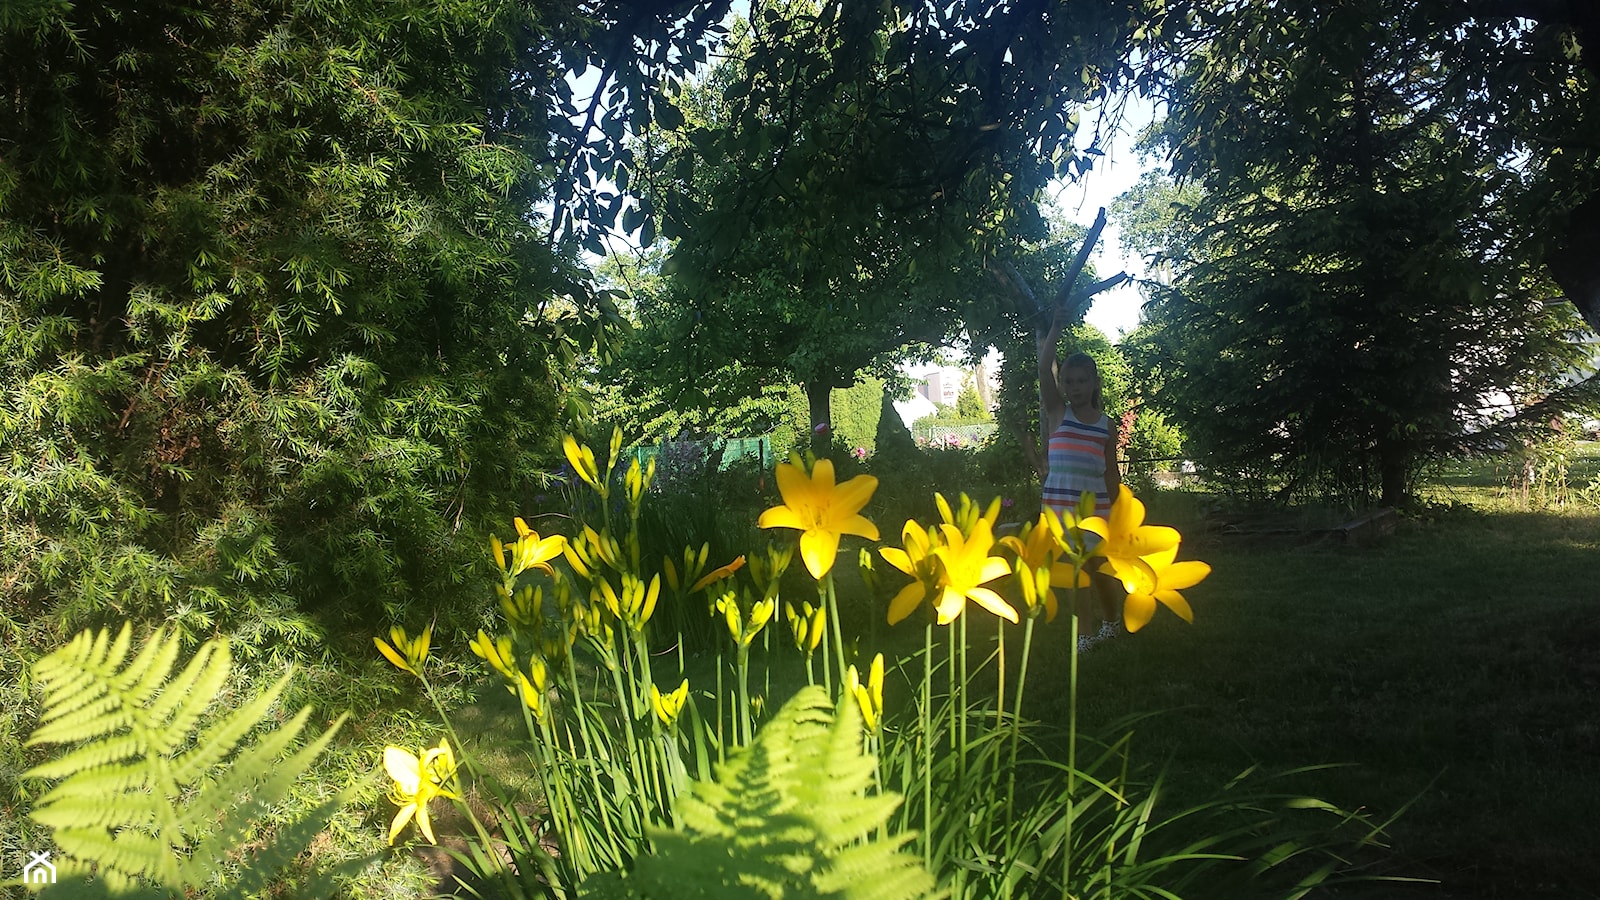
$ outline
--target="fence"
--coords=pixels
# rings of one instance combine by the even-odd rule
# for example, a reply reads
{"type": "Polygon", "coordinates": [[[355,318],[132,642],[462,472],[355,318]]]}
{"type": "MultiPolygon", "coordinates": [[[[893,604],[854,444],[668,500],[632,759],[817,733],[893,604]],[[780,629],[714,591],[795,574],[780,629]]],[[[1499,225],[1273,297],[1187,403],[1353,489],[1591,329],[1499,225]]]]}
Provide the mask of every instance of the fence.
{"type": "Polygon", "coordinates": [[[912,426],[912,437],[919,446],[957,447],[964,448],[976,447],[988,441],[997,432],[997,426],[991,423],[968,425],[939,425],[929,424],[912,426]]]}
{"type": "Polygon", "coordinates": [[[645,466],[652,458],[657,461],[658,469],[663,471],[672,470],[672,474],[682,474],[686,468],[701,469],[715,458],[718,470],[726,470],[742,460],[754,460],[762,470],[773,464],[771,435],[736,438],[713,438],[706,440],[664,440],[655,445],[643,445],[628,449],[627,454],[645,466]]]}

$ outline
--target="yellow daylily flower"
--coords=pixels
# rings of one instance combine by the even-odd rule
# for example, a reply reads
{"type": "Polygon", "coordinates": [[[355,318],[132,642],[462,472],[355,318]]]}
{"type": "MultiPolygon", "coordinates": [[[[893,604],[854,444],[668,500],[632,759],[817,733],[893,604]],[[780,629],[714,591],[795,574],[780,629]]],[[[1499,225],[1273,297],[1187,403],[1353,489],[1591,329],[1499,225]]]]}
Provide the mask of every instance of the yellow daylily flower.
{"type": "Polygon", "coordinates": [[[1078,525],[1082,530],[1098,535],[1102,540],[1091,554],[1105,557],[1114,568],[1152,554],[1176,547],[1181,539],[1177,529],[1165,526],[1144,525],[1145,508],[1126,485],[1120,485],[1118,496],[1111,509],[1109,519],[1093,516],[1082,520],[1078,525]]]}
{"type": "Polygon", "coordinates": [[[960,615],[969,599],[993,613],[1014,623],[1019,621],[1018,612],[993,591],[980,585],[1011,573],[1011,567],[1004,559],[988,555],[995,543],[989,522],[981,517],[973,525],[970,537],[963,535],[960,528],[953,524],[940,525],[945,544],[930,551],[940,561],[939,598],[936,603],[938,625],[948,624],[960,615]]]}
{"type": "Polygon", "coordinates": [[[758,592],[763,596],[770,596],[777,593],[779,580],[792,562],[794,551],[793,545],[786,543],[769,543],[764,554],[749,559],[749,574],[758,592]]]}
{"type": "Polygon", "coordinates": [[[883,653],[878,653],[871,664],[867,684],[862,686],[855,665],[848,667],[846,682],[846,693],[854,698],[862,714],[867,731],[875,732],[882,718],[883,702],[884,660],[883,653]]]}
{"type": "Polygon", "coordinates": [[[391,845],[404,827],[414,816],[420,833],[431,843],[436,843],[428,811],[428,801],[437,796],[459,799],[459,795],[449,789],[448,783],[454,776],[456,764],[448,742],[442,739],[438,747],[425,750],[420,758],[406,750],[392,746],[385,747],[383,759],[385,770],[394,782],[390,797],[400,808],[392,821],[388,838],[391,845]]]}
{"type": "Polygon", "coordinates": [[[392,645],[377,637],[373,639],[377,648],[387,660],[402,670],[421,678],[423,664],[428,656],[431,642],[432,624],[430,624],[414,639],[409,639],[404,629],[398,626],[392,627],[390,634],[392,645]]]}
{"type": "Polygon", "coordinates": [[[630,507],[637,511],[643,495],[650,487],[656,474],[657,462],[655,457],[651,457],[646,466],[642,468],[637,457],[632,460],[624,477],[626,497],[630,507]]]}
{"type": "Polygon", "coordinates": [[[931,551],[938,533],[932,535],[914,520],[907,520],[902,529],[902,548],[884,547],[879,552],[883,559],[902,572],[913,577],[913,581],[901,589],[889,604],[888,624],[896,624],[911,614],[928,594],[929,586],[936,580],[938,572],[937,560],[931,551]]]}
{"type": "Polygon", "coordinates": [[[664,696],[653,683],[650,688],[650,698],[652,707],[657,717],[663,725],[672,726],[681,713],[687,699],[689,686],[685,678],[677,688],[664,696]]]}
{"type": "Polygon", "coordinates": [[[746,564],[746,555],[740,555],[731,562],[708,573],[696,581],[690,589],[691,594],[723,579],[730,577],[746,564]]]}
{"type": "Polygon", "coordinates": [[[519,634],[536,633],[544,623],[543,608],[543,588],[526,585],[519,589],[514,595],[502,585],[495,585],[501,609],[513,631],[519,634]]]}
{"type": "Polygon", "coordinates": [[[659,599],[661,584],[661,575],[655,575],[647,587],[636,575],[626,572],[621,577],[621,591],[614,588],[609,579],[601,579],[596,587],[591,589],[591,603],[603,603],[616,619],[635,632],[641,631],[650,619],[659,599]]]}
{"type": "Polygon", "coordinates": [[[1038,522],[1026,524],[1020,536],[1006,536],[998,542],[1017,553],[1018,563],[1016,574],[1031,615],[1037,615],[1041,605],[1048,621],[1053,621],[1057,613],[1057,600],[1050,587],[1087,587],[1090,583],[1089,574],[1081,569],[1076,569],[1069,563],[1060,561],[1064,551],[1063,528],[1060,518],[1048,508],[1041,511],[1038,522]]]}
{"type": "Polygon", "coordinates": [[[998,519],[1002,506],[1001,498],[995,497],[986,509],[982,509],[964,492],[958,495],[958,505],[954,510],[942,493],[935,492],[934,499],[943,523],[956,526],[965,535],[970,535],[978,519],[986,520],[992,530],[998,519]]]}
{"type": "Polygon", "coordinates": [[[1178,548],[1174,547],[1144,557],[1135,565],[1124,564],[1118,568],[1123,585],[1128,594],[1124,608],[1124,621],[1130,633],[1138,631],[1152,619],[1158,601],[1187,622],[1193,623],[1193,610],[1179,591],[1196,585],[1210,574],[1211,566],[1201,561],[1174,562],[1178,548]]]}
{"type": "Polygon", "coordinates": [[[876,540],[880,537],[876,525],[860,514],[876,489],[879,480],[869,475],[859,475],[840,485],[835,485],[835,472],[832,460],[822,459],[816,462],[810,475],[797,463],[781,463],[777,466],[776,479],[784,504],[763,511],[757,525],[763,528],[793,528],[801,531],[800,554],[812,576],[819,580],[834,566],[841,535],[852,534],[876,540]]]}
{"type": "Polygon", "coordinates": [[[535,718],[543,720],[547,707],[543,701],[549,686],[548,666],[540,656],[530,656],[527,671],[517,670],[514,678],[508,679],[507,690],[514,697],[518,698],[534,714],[535,718]]]}
{"type": "MultiPolygon", "coordinates": [[[[509,573],[514,577],[531,568],[538,568],[549,574],[555,574],[548,561],[562,555],[566,549],[567,539],[558,534],[542,538],[538,533],[529,528],[521,517],[516,517],[513,522],[519,536],[515,543],[505,545],[511,552],[509,573]]],[[[497,551],[496,558],[501,567],[505,571],[505,563],[497,551]]]]}

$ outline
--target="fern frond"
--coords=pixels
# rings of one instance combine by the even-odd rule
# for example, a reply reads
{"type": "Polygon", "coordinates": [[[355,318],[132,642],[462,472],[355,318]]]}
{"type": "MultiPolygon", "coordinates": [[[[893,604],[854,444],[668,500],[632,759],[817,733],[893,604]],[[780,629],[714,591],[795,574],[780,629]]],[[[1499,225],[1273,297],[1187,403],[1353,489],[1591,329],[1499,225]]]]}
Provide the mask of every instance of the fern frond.
{"type": "MultiPolygon", "coordinates": [[[[219,867],[231,851],[260,819],[287,797],[300,774],[307,770],[326,747],[346,719],[342,715],[320,736],[289,757],[277,763],[279,751],[267,740],[238,757],[226,773],[207,787],[192,805],[197,810],[228,809],[227,813],[220,823],[212,823],[210,835],[195,849],[192,859],[204,872],[219,867]]],[[[278,730],[298,733],[310,711],[302,710],[289,725],[278,730]]],[[[206,827],[206,822],[192,822],[195,828],[206,827]]],[[[314,829],[306,840],[315,835],[314,829]]]]}
{"type": "MultiPolygon", "coordinates": [[[[265,690],[210,726],[199,735],[193,747],[178,757],[174,769],[174,777],[181,785],[195,784],[201,775],[216,765],[267,716],[272,707],[289,683],[292,673],[286,673],[265,690]]],[[[288,722],[271,735],[262,737],[262,747],[273,741],[285,747],[298,735],[300,726],[291,729],[288,722]]]]}
{"type": "MultiPolygon", "coordinates": [[[[309,707],[249,744],[246,739],[267,720],[290,675],[200,728],[230,675],[231,659],[226,640],[207,641],[176,675],[181,639],[158,629],[135,657],[128,659],[132,631],[125,625],[114,640],[108,631],[85,633],[33,665],[34,678],[44,687],[45,702],[40,725],[27,744],[80,744],[23,774],[33,781],[61,780],[40,796],[31,817],[54,830],[59,872],[96,872],[95,890],[140,892],[148,887],[161,896],[192,893],[215,880],[218,872],[241,863],[239,847],[266,813],[275,810],[326,745],[343,719],[302,748],[294,749],[309,717],[309,707]]],[[[263,886],[322,829],[344,798],[327,802],[279,828],[264,851],[243,859],[240,883],[263,886]]]]}
{"type": "MultiPolygon", "coordinates": [[[[103,684],[121,663],[131,642],[131,626],[125,623],[114,645],[110,644],[109,633],[103,630],[97,634],[82,632],[65,646],[35,663],[33,669],[37,681],[44,685],[46,711],[40,722],[47,723],[92,704],[114,704],[114,700],[106,696],[103,684]]],[[[58,739],[53,737],[39,737],[37,731],[34,738],[42,743],[58,739]]],[[[66,736],[59,740],[73,740],[66,736]]]]}
{"type": "Polygon", "coordinates": [[[910,900],[935,896],[936,881],[903,848],[912,835],[886,837],[881,832],[900,802],[896,795],[870,793],[876,761],[863,752],[860,713],[847,701],[837,713],[821,688],[806,688],[766,723],[751,745],[716,768],[717,782],[698,782],[679,804],[680,829],[651,831],[654,852],[639,858],[633,871],[600,874],[583,883],[581,896],[598,898],[835,897],[857,900],[910,900]]]}
{"type": "MultiPolygon", "coordinates": [[[[289,867],[340,809],[354,798],[354,791],[346,791],[326,801],[296,821],[277,830],[268,846],[256,852],[252,865],[241,872],[237,880],[227,885],[225,889],[213,895],[211,900],[247,900],[269,887],[277,873],[289,867]]],[[[304,890],[298,896],[313,897],[334,896],[335,890],[333,884],[323,883],[304,890]]],[[[370,860],[358,859],[351,862],[352,869],[365,865],[370,860]]]]}

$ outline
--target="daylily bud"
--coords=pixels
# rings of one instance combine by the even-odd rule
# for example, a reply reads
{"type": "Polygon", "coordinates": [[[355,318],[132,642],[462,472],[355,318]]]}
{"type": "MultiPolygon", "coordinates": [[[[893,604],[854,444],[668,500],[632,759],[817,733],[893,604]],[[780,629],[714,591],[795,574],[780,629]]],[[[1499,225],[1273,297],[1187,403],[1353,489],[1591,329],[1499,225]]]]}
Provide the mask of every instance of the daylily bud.
{"type": "Polygon", "coordinates": [[[519,677],[512,659],[512,646],[510,637],[502,636],[492,639],[480,628],[476,637],[469,645],[473,652],[488,663],[505,678],[515,681],[519,677]]]}
{"type": "Polygon", "coordinates": [[[563,449],[566,457],[577,475],[593,487],[600,488],[600,482],[593,452],[587,446],[580,446],[572,435],[568,434],[563,437],[563,449]]]}
{"type": "Polygon", "coordinates": [[[652,616],[660,595],[661,581],[660,574],[653,577],[649,586],[645,593],[644,603],[638,619],[638,627],[642,629],[652,616]]]}
{"type": "Polygon", "coordinates": [[[676,689],[666,695],[662,695],[657,687],[652,683],[650,690],[651,705],[657,717],[663,725],[672,726],[676,721],[686,702],[688,694],[688,682],[685,678],[676,689]]]}
{"type": "Polygon", "coordinates": [[[614,471],[622,446],[622,433],[620,427],[614,426],[613,433],[610,440],[606,473],[608,479],[611,472],[614,471]]]}

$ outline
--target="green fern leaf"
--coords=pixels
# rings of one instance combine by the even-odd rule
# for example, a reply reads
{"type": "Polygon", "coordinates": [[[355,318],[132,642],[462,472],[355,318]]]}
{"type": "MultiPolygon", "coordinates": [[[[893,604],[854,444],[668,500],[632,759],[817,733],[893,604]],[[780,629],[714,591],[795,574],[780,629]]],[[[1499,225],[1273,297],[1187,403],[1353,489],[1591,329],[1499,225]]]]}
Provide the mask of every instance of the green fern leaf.
{"type": "Polygon", "coordinates": [[[898,796],[870,794],[876,762],[863,752],[860,713],[847,701],[836,714],[825,691],[809,687],[792,698],[762,729],[750,746],[717,768],[715,782],[696,782],[691,794],[680,799],[678,830],[650,832],[654,852],[638,858],[633,871],[605,873],[586,880],[581,897],[674,900],[678,898],[849,898],[853,900],[917,900],[937,895],[935,881],[903,847],[912,835],[884,836],[882,831],[900,802],[898,796]]]}
{"type": "Polygon", "coordinates": [[[295,782],[324,749],[343,718],[305,746],[295,749],[310,713],[308,708],[248,744],[246,739],[264,723],[288,682],[288,674],[226,715],[214,716],[208,711],[229,680],[231,660],[226,640],[207,641],[176,675],[181,639],[159,628],[131,660],[131,629],[125,625],[113,640],[109,631],[84,632],[31,668],[44,693],[44,710],[28,745],[78,745],[23,774],[26,779],[59,782],[41,795],[31,814],[35,821],[53,829],[59,875],[70,875],[45,895],[94,896],[147,889],[158,895],[191,894],[216,880],[218,873],[243,866],[237,884],[262,887],[322,829],[344,798],[332,800],[280,827],[263,850],[246,857],[239,849],[265,814],[281,805],[295,782]],[[96,880],[87,889],[81,875],[93,871],[96,880]]]}

